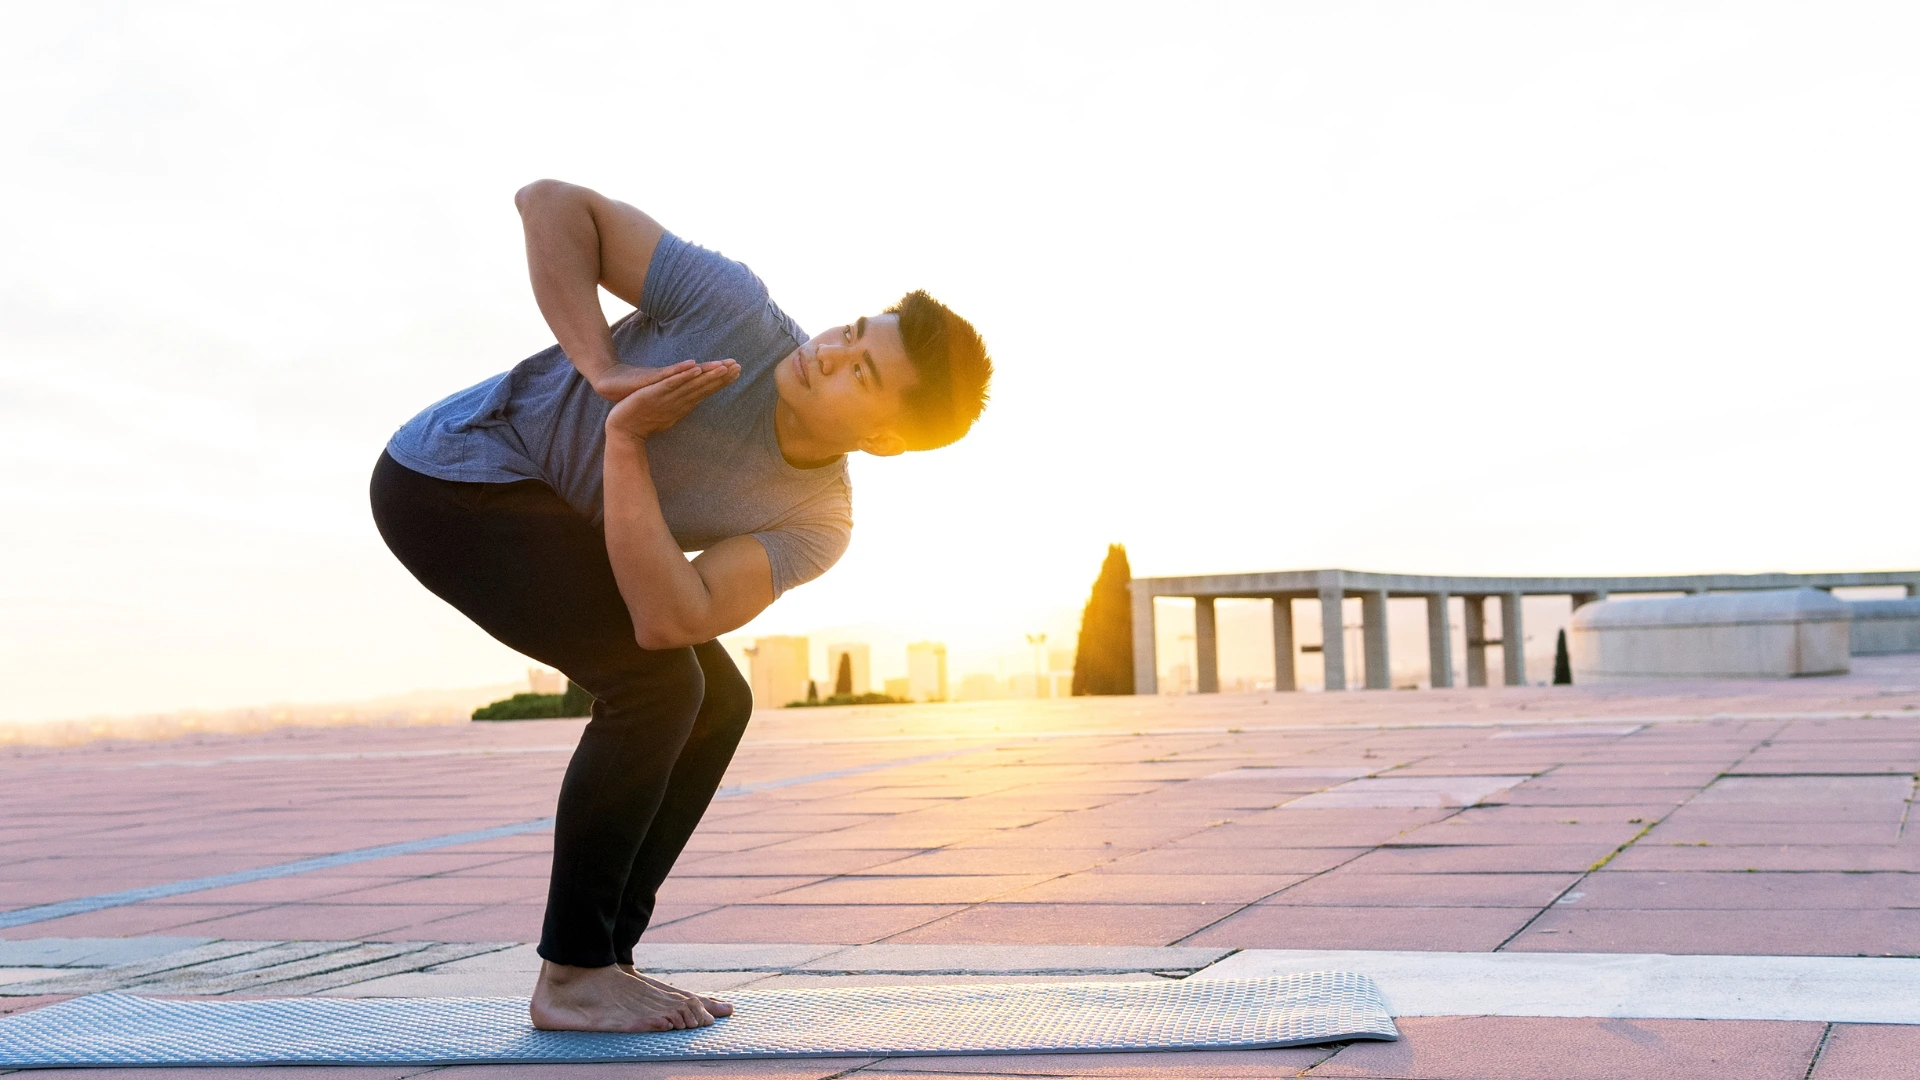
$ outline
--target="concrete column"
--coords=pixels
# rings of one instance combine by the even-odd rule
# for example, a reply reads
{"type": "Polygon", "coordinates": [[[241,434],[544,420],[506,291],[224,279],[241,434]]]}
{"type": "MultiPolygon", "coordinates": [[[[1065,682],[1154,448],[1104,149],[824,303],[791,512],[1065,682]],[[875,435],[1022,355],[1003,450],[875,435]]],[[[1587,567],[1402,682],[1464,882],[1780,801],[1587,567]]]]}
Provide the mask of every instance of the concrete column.
{"type": "Polygon", "coordinates": [[[1505,684],[1511,686],[1526,686],[1523,620],[1521,608],[1523,597],[1520,593],[1509,593],[1502,597],[1501,613],[1502,619],[1502,652],[1505,684]]]}
{"type": "Polygon", "coordinates": [[[1134,683],[1134,693],[1148,695],[1157,694],[1157,675],[1155,609],[1153,599],[1141,581],[1131,582],[1134,683]]]}
{"type": "Polygon", "coordinates": [[[1194,597],[1195,624],[1196,676],[1197,689],[1199,693],[1219,693],[1217,634],[1214,601],[1214,597],[1194,597]]]}
{"type": "Polygon", "coordinates": [[[1325,687],[1326,691],[1342,691],[1346,689],[1346,669],[1344,655],[1344,632],[1342,612],[1343,591],[1337,588],[1322,588],[1319,592],[1322,628],[1322,651],[1325,687]]]}
{"type": "Polygon", "coordinates": [[[1487,685],[1485,610],[1485,597],[1477,596],[1463,596],[1464,614],[1463,622],[1465,637],[1467,686],[1472,687],[1483,687],[1487,685]]]}
{"type": "Polygon", "coordinates": [[[1448,688],[1453,685],[1451,644],[1449,612],[1449,594],[1443,592],[1426,596],[1430,674],[1430,683],[1433,688],[1448,688]]]}
{"type": "Polygon", "coordinates": [[[1371,689],[1391,689],[1391,678],[1387,623],[1388,593],[1376,590],[1363,594],[1363,638],[1366,688],[1371,689]]]}
{"type": "Polygon", "coordinates": [[[1295,648],[1291,597],[1272,597],[1273,644],[1275,675],[1275,691],[1297,691],[1295,672],[1295,648]]]}
{"type": "Polygon", "coordinates": [[[1906,587],[1908,598],[1920,597],[1920,582],[1909,582],[1906,587]]]}

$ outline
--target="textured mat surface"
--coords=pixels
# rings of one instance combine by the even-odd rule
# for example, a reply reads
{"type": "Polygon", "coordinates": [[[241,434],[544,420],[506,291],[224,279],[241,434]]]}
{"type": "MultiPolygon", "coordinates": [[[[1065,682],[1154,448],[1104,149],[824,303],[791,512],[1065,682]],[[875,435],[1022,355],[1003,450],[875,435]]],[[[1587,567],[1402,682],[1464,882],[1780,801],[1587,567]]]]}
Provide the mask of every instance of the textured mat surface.
{"type": "Polygon", "coordinates": [[[1398,1036],[1378,989],[1367,977],[1338,971],[1245,980],[884,986],[746,990],[729,995],[737,1015],[700,1030],[628,1035],[536,1031],[528,1024],[525,998],[160,1000],[117,994],[87,996],[0,1020],[0,1067],[150,1065],[595,1062],[802,1057],[1264,1048],[1354,1039],[1394,1039],[1398,1036]]]}

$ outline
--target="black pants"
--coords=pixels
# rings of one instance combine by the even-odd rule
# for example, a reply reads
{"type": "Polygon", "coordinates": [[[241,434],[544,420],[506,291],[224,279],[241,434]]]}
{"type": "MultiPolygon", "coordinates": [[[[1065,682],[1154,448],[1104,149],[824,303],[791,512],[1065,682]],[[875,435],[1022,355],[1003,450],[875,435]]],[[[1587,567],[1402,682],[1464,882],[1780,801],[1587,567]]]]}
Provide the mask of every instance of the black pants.
{"type": "Polygon", "coordinates": [[[559,794],[552,874],[539,954],[554,963],[591,968],[631,962],[633,948],[651,919],[656,893],[712,799],[751,715],[751,694],[736,666],[717,642],[660,651],[640,649],[609,561],[603,534],[539,481],[493,484],[447,482],[411,471],[383,453],[372,475],[373,518],[389,548],[420,582],[510,648],[561,671],[595,698],[592,714],[566,772],[559,794]]]}

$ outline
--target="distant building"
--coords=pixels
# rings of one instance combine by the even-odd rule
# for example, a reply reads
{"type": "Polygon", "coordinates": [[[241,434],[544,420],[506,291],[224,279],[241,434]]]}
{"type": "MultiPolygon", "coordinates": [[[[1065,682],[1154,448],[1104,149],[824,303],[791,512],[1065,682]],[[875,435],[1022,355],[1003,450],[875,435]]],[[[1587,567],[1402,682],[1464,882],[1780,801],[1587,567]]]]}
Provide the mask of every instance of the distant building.
{"type": "Polygon", "coordinates": [[[908,645],[908,696],[917,701],[944,701],[948,699],[947,654],[945,644],[936,642],[916,642],[908,645]]]}
{"type": "Polygon", "coordinates": [[[538,694],[559,694],[565,691],[565,678],[560,672],[541,667],[528,668],[528,680],[530,692],[538,694]]]}
{"type": "Polygon", "coordinates": [[[839,692],[837,683],[843,654],[850,659],[851,688],[850,693],[857,695],[869,693],[871,689],[870,672],[870,648],[864,642],[829,645],[827,656],[828,661],[826,681],[821,688],[823,697],[839,692]]]}
{"type": "Polygon", "coordinates": [[[779,708],[793,701],[805,699],[809,677],[809,642],[805,636],[774,636],[756,639],[752,647],[745,650],[750,660],[750,683],[755,704],[762,708],[779,708]]]}
{"type": "Polygon", "coordinates": [[[976,672],[962,676],[955,698],[961,701],[994,700],[1005,698],[1007,694],[1007,689],[1003,681],[996,675],[976,672]]]}
{"type": "Polygon", "coordinates": [[[883,693],[898,700],[911,700],[910,680],[904,677],[885,679],[883,686],[883,693]]]}

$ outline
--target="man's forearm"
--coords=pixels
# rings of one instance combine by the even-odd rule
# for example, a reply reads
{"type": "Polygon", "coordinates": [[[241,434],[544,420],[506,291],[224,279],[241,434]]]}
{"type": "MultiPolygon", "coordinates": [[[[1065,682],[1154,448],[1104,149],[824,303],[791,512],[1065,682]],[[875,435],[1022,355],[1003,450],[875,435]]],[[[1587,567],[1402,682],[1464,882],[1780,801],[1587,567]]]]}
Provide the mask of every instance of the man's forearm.
{"type": "Polygon", "coordinates": [[[643,440],[609,431],[603,468],[604,524],[608,552],[618,586],[630,612],[637,641],[643,648],[660,649],[699,643],[720,632],[710,627],[714,602],[704,578],[679,549],[664,520],[648,466],[643,440]]]}
{"type": "Polygon", "coordinates": [[[514,198],[523,220],[530,280],[538,307],[565,353],[589,383],[594,383],[618,362],[597,292],[602,276],[599,230],[583,190],[554,181],[539,181],[522,188],[514,198]]]}

